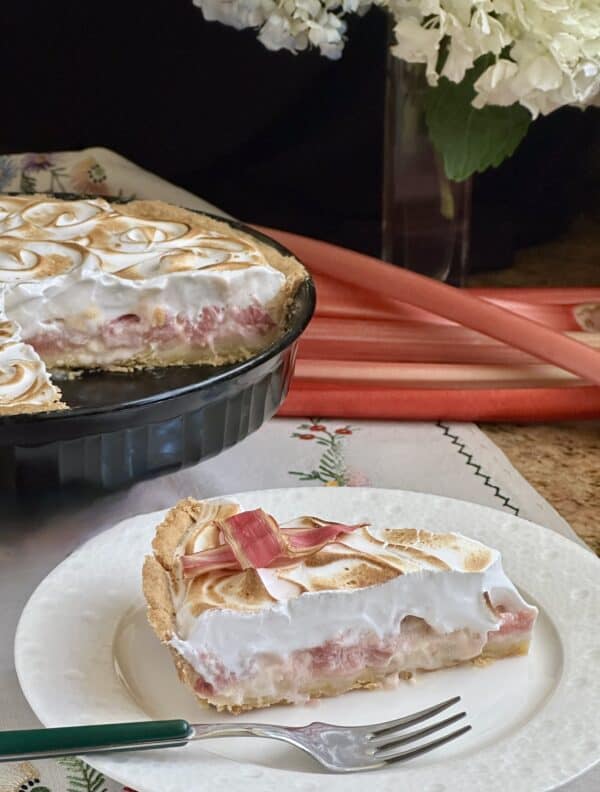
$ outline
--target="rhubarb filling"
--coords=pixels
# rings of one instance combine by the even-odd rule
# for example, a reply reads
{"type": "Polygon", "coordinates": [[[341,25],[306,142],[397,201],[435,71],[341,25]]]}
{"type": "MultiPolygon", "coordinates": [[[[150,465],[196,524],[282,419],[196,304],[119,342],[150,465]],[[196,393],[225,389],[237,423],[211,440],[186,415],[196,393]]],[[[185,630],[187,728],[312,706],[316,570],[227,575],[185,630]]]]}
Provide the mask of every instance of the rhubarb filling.
{"type": "Polygon", "coordinates": [[[229,705],[242,707],[247,700],[278,700],[287,703],[302,703],[317,695],[337,694],[356,687],[379,684],[395,685],[399,677],[409,677],[419,671],[430,671],[451,666],[483,656],[498,656],[501,645],[501,656],[526,653],[535,617],[529,611],[507,614],[498,631],[482,634],[463,629],[444,634],[434,631],[423,619],[406,616],[396,633],[381,640],[373,633],[364,633],[358,640],[344,635],[318,646],[296,651],[287,656],[263,655],[254,657],[249,674],[237,675],[227,670],[214,655],[198,654],[194,666],[205,670],[204,674],[197,672],[193,690],[218,708],[229,705]]]}
{"type": "Polygon", "coordinates": [[[34,347],[49,367],[99,367],[111,365],[126,365],[139,361],[159,363],[179,361],[185,362],[222,355],[226,357],[242,348],[258,350],[277,336],[278,324],[264,308],[254,304],[243,308],[232,306],[208,306],[196,315],[176,314],[167,310],[156,311],[151,319],[131,312],[109,321],[99,322],[80,317],[62,321],[49,321],[32,336],[24,339],[34,347]]]}

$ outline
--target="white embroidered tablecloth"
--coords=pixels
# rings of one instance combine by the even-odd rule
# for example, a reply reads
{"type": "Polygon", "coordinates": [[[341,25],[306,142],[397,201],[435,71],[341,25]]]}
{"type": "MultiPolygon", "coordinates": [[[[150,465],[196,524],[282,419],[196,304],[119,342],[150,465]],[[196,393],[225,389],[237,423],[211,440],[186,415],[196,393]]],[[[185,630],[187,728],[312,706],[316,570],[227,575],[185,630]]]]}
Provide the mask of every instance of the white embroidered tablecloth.
{"type": "MultiPolygon", "coordinates": [[[[543,498],[513,468],[500,450],[472,424],[337,421],[308,417],[304,420],[274,419],[238,445],[214,459],[175,474],[133,486],[130,490],[96,499],[93,503],[74,505],[52,515],[41,525],[24,517],[7,517],[0,504],[0,609],[3,640],[0,646],[0,729],[31,728],[39,724],[20,692],[13,665],[13,638],[19,615],[36,585],[79,544],[118,521],[133,515],[168,507],[184,496],[206,497],[236,491],[289,486],[374,486],[406,489],[450,496],[508,511],[534,521],[578,541],[573,531],[543,498]]],[[[0,191],[58,191],[159,198],[173,203],[219,213],[219,209],[145,171],[111,151],[99,148],[70,153],[0,156],[0,191]]],[[[77,759],[64,760],[0,764],[0,792],[122,792],[123,788],[77,759]]],[[[600,788],[600,766],[564,788],[572,792],[597,792],[600,788]]]]}

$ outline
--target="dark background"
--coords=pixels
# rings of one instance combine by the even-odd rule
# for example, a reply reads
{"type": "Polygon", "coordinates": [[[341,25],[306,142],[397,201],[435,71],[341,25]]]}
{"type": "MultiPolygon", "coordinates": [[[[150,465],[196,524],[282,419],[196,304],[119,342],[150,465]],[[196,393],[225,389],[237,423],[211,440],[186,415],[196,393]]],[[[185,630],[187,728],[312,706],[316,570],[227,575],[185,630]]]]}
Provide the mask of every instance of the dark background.
{"type": "MultiPolygon", "coordinates": [[[[254,31],[236,31],[216,23],[206,23],[190,0],[105,0],[101,2],[22,0],[12,4],[4,1],[0,13],[1,102],[0,153],[106,146],[220,206],[241,219],[305,233],[374,253],[379,252],[386,19],[378,9],[350,23],[349,40],[342,60],[332,63],[314,51],[296,55],[269,52],[257,41],[254,31]]],[[[568,108],[536,123],[513,160],[475,180],[473,223],[474,267],[483,268],[507,265],[514,247],[560,234],[583,205],[597,199],[600,113],[568,108]]]]}

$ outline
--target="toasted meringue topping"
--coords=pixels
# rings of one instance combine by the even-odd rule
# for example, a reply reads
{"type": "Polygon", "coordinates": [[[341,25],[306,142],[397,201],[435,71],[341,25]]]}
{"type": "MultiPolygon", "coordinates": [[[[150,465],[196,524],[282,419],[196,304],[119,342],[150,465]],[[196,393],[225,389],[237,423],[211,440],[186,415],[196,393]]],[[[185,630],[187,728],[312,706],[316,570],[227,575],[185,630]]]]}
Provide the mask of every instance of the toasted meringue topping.
{"type": "Polygon", "coordinates": [[[83,238],[92,231],[96,224],[106,213],[111,211],[110,205],[101,199],[74,201],[64,201],[51,199],[47,200],[36,201],[22,211],[23,225],[16,235],[36,239],[51,239],[64,241],[83,238]]]}
{"type": "Polygon", "coordinates": [[[5,302],[5,287],[0,286],[0,348],[9,341],[15,341],[20,340],[20,330],[18,326],[7,318],[5,311],[4,300],[5,302]]]}
{"type": "Polygon", "coordinates": [[[46,241],[17,240],[10,237],[0,238],[0,282],[8,283],[20,281],[33,281],[63,274],[81,265],[86,254],[84,249],[73,243],[57,243],[46,241]]]}
{"type": "Polygon", "coordinates": [[[190,228],[187,224],[175,222],[155,220],[145,220],[114,213],[105,219],[103,223],[98,224],[90,236],[90,246],[108,253],[143,254],[154,251],[163,250],[177,245],[179,240],[189,232],[190,228]]]}
{"type": "Polygon", "coordinates": [[[7,320],[3,320],[0,316],[0,346],[9,341],[14,341],[19,339],[19,329],[15,324],[7,320]]]}
{"type": "Polygon", "coordinates": [[[201,269],[212,270],[244,269],[253,265],[250,261],[244,262],[230,260],[229,254],[224,251],[220,252],[214,248],[192,247],[194,248],[179,248],[174,251],[160,253],[143,258],[120,269],[112,269],[124,262],[129,263],[122,257],[117,258],[101,252],[103,268],[113,272],[120,277],[135,280],[149,279],[161,276],[201,269]]]}
{"type": "Polygon", "coordinates": [[[31,347],[22,343],[10,343],[0,348],[0,408],[11,407],[18,404],[42,404],[52,401],[55,397],[56,391],[49,382],[43,363],[31,347]]]}
{"type": "Polygon", "coordinates": [[[268,263],[257,247],[246,241],[215,232],[201,231],[183,223],[152,221],[118,215],[110,218],[98,225],[90,237],[89,245],[100,257],[102,268],[121,277],[135,280],[148,279],[164,275],[208,268],[239,268],[268,263]]]}
{"type": "Polygon", "coordinates": [[[207,610],[215,608],[227,608],[233,599],[239,604],[238,610],[244,612],[256,611],[274,604],[276,600],[265,587],[257,570],[247,570],[231,574],[222,571],[198,577],[191,583],[189,593],[189,600],[191,604],[191,613],[196,616],[207,610]]]}
{"type": "Polygon", "coordinates": [[[17,228],[24,223],[22,212],[27,205],[31,202],[31,198],[7,196],[0,196],[0,233],[5,233],[17,228]]]}
{"type": "Polygon", "coordinates": [[[92,252],[100,270],[130,280],[143,280],[197,270],[234,270],[257,266],[269,267],[266,257],[251,241],[226,233],[183,222],[167,219],[129,216],[117,206],[112,206],[102,199],[67,201],[30,196],[0,197],[0,234],[9,234],[10,238],[3,239],[4,255],[0,254],[0,280],[15,280],[14,276],[2,278],[2,269],[22,270],[19,280],[46,278],[65,270],[66,265],[39,266],[40,255],[47,261],[52,251],[39,248],[41,244],[76,242],[85,253],[92,252]]]}
{"type": "MultiPolygon", "coordinates": [[[[414,529],[381,529],[364,526],[345,526],[312,517],[301,517],[279,527],[275,519],[260,510],[252,512],[238,512],[219,521],[212,513],[197,515],[192,544],[188,535],[180,551],[183,575],[193,579],[185,598],[196,613],[214,606],[214,598],[201,601],[201,596],[218,584],[221,591],[225,590],[223,582],[226,577],[235,577],[240,587],[244,573],[257,570],[262,590],[253,575],[253,592],[259,592],[256,602],[265,603],[268,599],[285,600],[314,592],[362,588],[380,584],[394,577],[424,571],[440,571],[483,572],[494,562],[497,554],[479,543],[454,533],[440,534],[414,529]]],[[[245,610],[260,606],[246,599],[241,603],[232,596],[228,603],[221,603],[220,607],[245,610]]]]}

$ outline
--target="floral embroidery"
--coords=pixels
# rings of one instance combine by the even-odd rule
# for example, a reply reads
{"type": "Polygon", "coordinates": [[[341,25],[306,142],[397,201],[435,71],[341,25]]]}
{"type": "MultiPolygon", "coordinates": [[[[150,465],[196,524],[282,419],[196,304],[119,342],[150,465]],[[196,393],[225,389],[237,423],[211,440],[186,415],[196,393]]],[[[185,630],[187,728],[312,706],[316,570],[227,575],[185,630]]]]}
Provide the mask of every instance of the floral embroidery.
{"type": "Polygon", "coordinates": [[[34,778],[23,784],[19,788],[19,792],[50,792],[49,788],[44,786],[40,786],[40,778],[34,778]]]}
{"type": "Polygon", "coordinates": [[[77,193],[117,197],[124,200],[133,200],[136,194],[125,195],[122,190],[117,190],[109,184],[107,171],[101,163],[92,156],[78,158],[72,166],[73,155],[56,153],[27,153],[22,155],[0,156],[0,192],[13,190],[24,194],[43,193],[77,193]]]}
{"type": "Polygon", "coordinates": [[[107,195],[111,192],[108,185],[106,172],[102,165],[93,157],[88,157],[81,160],[73,166],[70,176],[72,187],[77,192],[86,194],[88,193],[102,195],[107,195]]]}
{"type": "Polygon", "coordinates": [[[357,430],[348,425],[331,430],[318,419],[314,418],[298,426],[298,431],[292,433],[291,437],[306,441],[314,441],[324,448],[317,467],[308,472],[300,471],[289,471],[290,475],[298,477],[300,481],[319,481],[326,486],[338,486],[353,485],[357,475],[348,470],[344,457],[343,442],[357,430]]]}
{"type": "Polygon", "coordinates": [[[80,759],[76,757],[63,757],[57,761],[66,769],[67,792],[107,792],[106,781],[102,773],[92,768],[80,759]]]}
{"type": "Polygon", "coordinates": [[[0,779],[0,792],[50,792],[49,788],[41,785],[40,778],[40,774],[35,766],[27,762],[4,765],[2,776],[0,779]]]}
{"type": "Polygon", "coordinates": [[[17,168],[11,158],[7,156],[0,156],[0,189],[2,189],[10,184],[17,172],[17,168]]]}
{"type": "Polygon", "coordinates": [[[32,194],[38,192],[68,192],[65,184],[66,172],[64,167],[56,164],[51,155],[31,153],[23,156],[21,160],[20,171],[19,192],[26,194],[32,194]],[[39,185],[38,178],[41,173],[49,173],[49,179],[48,186],[42,189],[39,185]]]}
{"type": "Polygon", "coordinates": [[[22,169],[25,171],[42,171],[49,170],[55,165],[52,158],[49,154],[30,153],[23,156],[22,165],[22,169]]]}

